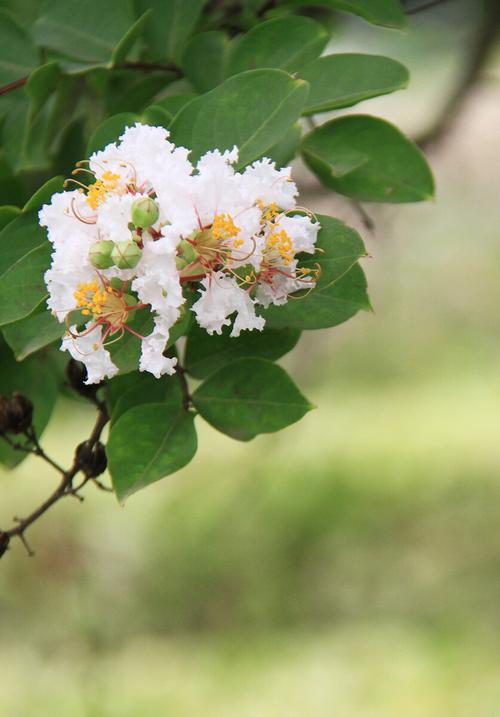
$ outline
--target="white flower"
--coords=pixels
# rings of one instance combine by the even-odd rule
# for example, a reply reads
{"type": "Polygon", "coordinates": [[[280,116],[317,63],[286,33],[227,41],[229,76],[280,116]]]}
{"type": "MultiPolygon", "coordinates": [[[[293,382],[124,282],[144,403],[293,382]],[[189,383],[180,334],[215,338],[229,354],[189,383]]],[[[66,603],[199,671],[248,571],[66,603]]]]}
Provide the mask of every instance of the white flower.
{"type": "Polygon", "coordinates": [[[92,384],[101,382],[105,378],[110,378],[117,374],[119,370],[112,361],[109,353],[104,347],[101,340],[101,326],[87,333],[82,332],[82,335],[78,336],[76,325],[70,328],[70,333],[63,338],[61,346],[61,350],[69,352],[72,358],[85,364],[87,370],[87,374],[86,384],[92,384]]]}
{"type": "Polygon", "coordinates": [[[246,291],[239,287],[235,279],[222,273],[222,272],[210,275],[200,282],[205,290],[198,301],[193,305],[192,309],[200,326],[206,329],[209,334],[221,334],[223,326],[232,324],[228,317],[236,312],[236,316],[230,336],[238,336],[242,330],[263,329],[265,322],[263,318],[256,315],[255,310],[255,304],[246,291]]]}

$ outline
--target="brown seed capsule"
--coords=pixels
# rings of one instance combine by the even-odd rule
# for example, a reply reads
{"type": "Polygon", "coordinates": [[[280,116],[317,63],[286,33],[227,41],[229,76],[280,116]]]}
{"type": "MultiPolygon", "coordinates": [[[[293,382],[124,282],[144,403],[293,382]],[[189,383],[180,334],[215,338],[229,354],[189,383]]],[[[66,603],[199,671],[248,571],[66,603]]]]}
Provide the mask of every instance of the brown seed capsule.
{"type": "Polygon", "coordinates": [[[10,541],[10,539],[8,535],[2,532],[0,532],[0,558],[5,554],[8,549],[10,541]]]}
{"type": "Polygon", "coordinates": [[[33,411],[33,405],[27,397],[18,392],[14,392],[8,404],[7,411],[7,431],[17,434],[25,431],[32,425],[33,411]]]}
{"type": "Polygon", "coordinates": [[[107,469],[107,460],[104,445],[99,441],[92,447],[87,440],[77,447],[75,456],[77,464],[87,477],[94,478],[102,474],[107,469]]]}

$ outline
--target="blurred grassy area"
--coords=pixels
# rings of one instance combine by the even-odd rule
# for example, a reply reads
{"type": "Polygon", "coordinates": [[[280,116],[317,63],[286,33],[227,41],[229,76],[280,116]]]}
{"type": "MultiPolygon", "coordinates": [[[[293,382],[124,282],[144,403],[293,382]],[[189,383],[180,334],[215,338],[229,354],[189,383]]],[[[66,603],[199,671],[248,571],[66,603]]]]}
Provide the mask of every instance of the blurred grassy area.
{"type": "MultiPolygon", "coordinates": [[[[298,349],[284,362],[318,408],[281,434],[260,437],[250,444],[235,443],[200,423],[200,450],[192,465],[132,498],[123,510],[110,496],[94,491],[83,506],[69,500],[34,528],[30,536],[38,557],[30,561],[16,544],[0,569],[0,717],[128,717],[155,714],[183,717],[342,715],[349,717],[497,717],[499,702],[500,494],[498,285],[499,281],[498,203],[499,91],[493,84],[476,91],[461,122],[432,161],[438,180],[438,202],[425,206],[371,209],[377,224],[376,237],[367,241],[374,259],[365,262],[375,310],[333,331],[304,334],[298,349]]],[[[15,472],[1,476],[0,525],[33,506],[56,477],[31,459],[15,472]]],[[[43,441],[65,464],[92,422],[92,411],[62,401],[43,441]]],[[[304,204],[356,221],[345,207],[302,176],[304,204]]],[[[419,106],[410,89],[408,103],[419,106]]]]}

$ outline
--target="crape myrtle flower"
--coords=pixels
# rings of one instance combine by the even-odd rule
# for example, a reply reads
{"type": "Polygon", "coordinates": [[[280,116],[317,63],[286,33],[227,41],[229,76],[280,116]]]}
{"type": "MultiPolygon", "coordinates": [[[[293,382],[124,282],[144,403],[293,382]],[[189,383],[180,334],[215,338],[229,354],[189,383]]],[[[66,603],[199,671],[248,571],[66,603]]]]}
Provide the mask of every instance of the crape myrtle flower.
{"type": "Polygon", "coordinates": [[[46,228],[53,248],[51,266],[45,276],[49,295],[48,307],[68,328],[60,347],[87,367],[87,383],[97,383],[118,373],[110,347],[128,333],[141,343],[139,369],[157,376],[175,371],[176,359],[164,355],[172,327],[179,319],[187,294],[199,293],[191,308],[199,325],[210,333],[221,333],[223,327],[231,325],[231,336],[238,336],[242,330],[264,329],[265,321],[257,307],[285,303],[291,293],[313,288],[319,271],[299,267],[298,253],[314,253],[319,224],[311,213],[295,205],[297,189],[291,178],[290,168],[277,169],[270,159],[259,160],[240,173],[233,168],[238,158],[238,148],[223,152],[215,149],[206,153],[194,167],[189,160],[189,150],[169,143],[167,130],[138,123],[126,129],[120,140],[78,164],[67,184],[67,191],[57,194],[39,211],[40,224],[46,228]],[[144,337],[129,324],[138,311],[151,314],[153,330],[144,337]]]}

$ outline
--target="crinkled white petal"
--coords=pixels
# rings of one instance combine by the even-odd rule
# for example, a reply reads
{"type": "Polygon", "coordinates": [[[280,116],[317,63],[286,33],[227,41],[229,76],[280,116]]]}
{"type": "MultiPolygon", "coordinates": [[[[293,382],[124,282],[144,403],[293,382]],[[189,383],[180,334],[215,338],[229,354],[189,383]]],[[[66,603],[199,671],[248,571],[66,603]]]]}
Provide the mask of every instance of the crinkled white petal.
{"type": "Polygon", "coordinates": [[[295,207],[295,198],[298,192],[296,185],[291,179],[291,167],[276,169],[275,163],[266,157],[255,162],[245,169],[244,173],[240,177],[240,182],[242,186],[242,191],[250,202],[262,201],[266,205],[274,203],[283,209],[287,210],[295,207]]]}
{"type": "MultiPolygon", "coordinates": [[[[83,362],[86,367],[88,375],[85,384],[91,384],[98,383],[105,378],[110,378],[117,374],[119,370],[117,366],[112,362],[110,354],[104,347],[101,340],[102,336],[101,326],[97,326],[85,336],[78,336],[75,338],[69,335],[65,336],[62,341],[61,350],[69,352],[73,359],[83,362]]],[[[72,325],[71,330],[72,334],[77,334],[77,327],[72,325]]]]}
{"type": "Polygon", "coordinates": [[[86,202],[84,194],[77,191],[54,194],[50,204],[43,206],[39,213],[39,224],[46,227],[49,241],[53,244],[52,266],[61,271],[71,272],[82,266],[82,259],[86,262],[89,248],[99,237],[95,224],[87,224],[77,219],[72,208],[72,201],[75,208],[82,216],[91,217],[95,215],[86,202]]]}
{"type": "Polygon", "coordinates": [[[204,289],[199,300],[193,305],[192,309],[196,316],[199,325],[210,334],[216,333],[221,334],[223,326],[232,324],[229,318],[232,313],[237,312],[232,331],[230,336],[238,336],[242,330],[263,329],[265,322],[263,318],[256,315],[254,302],[245,291],[238,286],[234,278],[219,272],[207,277],[200,282],[204,289]]]}
{"type": "Polygon", "coordinates": [[[173,374],[177,363],[177,357],[166,357],[163,355],[169,336],[169,331],[170,327],[167,322],[163,322],[158,316],[155,320],[155,326],[151,334],[143,339],[139,367],[141,371],[147,371],[153,374],[157,378],[166,373],[173,374]]]}
{"type": "Polygon", "coordinates": [[[286,215],[281,217],[276,228],[277,231],[282,230],[286,231],[293,243],[295,253],[303,252],[314,253],[315,249],[315,245],[320,226],[319,222],[312,220],[308,215],[297,215],[291,216],[286,215]]]}

